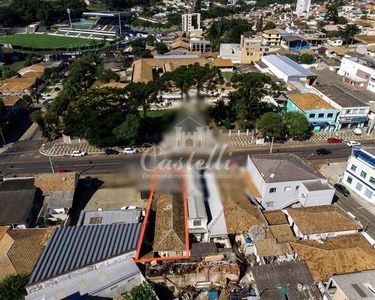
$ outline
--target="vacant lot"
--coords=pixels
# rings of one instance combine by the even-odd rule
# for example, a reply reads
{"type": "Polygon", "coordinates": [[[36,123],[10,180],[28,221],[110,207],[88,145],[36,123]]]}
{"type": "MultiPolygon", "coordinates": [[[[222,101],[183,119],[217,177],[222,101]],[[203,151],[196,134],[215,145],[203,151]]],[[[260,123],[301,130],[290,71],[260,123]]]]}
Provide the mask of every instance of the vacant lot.
{"type": "Polygon", "coordinates": [[[0,38],[0,43],[5,44],[10,44],[14,47],[21,47],[33,49],[61,49],[74,48],[86,46],[90,46],[93,40],[79,38],[55,36],[43,34],[15,34],[13,35],[7,35],[0,38]]]}

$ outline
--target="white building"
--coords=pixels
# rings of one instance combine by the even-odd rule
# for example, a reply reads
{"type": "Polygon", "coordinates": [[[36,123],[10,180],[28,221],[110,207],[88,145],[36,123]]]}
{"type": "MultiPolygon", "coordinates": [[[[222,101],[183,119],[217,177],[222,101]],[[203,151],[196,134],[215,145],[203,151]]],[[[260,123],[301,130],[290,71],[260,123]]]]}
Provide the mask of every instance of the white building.
{"type": "MultiPolygon", "coordinates": [[[[247,170],[255,187],[254,191],[259,195],[251,195],[266,210],[274,210],[283,209],[292,205],[296,207],[303,206],[308,206],[327,205],[331,204],[335,191],[332,186],[328,184],[328,180],[320,173],[315,170],[303,160],[295,155],[283,153],[284,154],[276,154],[254,155],[248,157],[247,166],[247,170]]],[[[255,193],[250,190],[250,194],[255,193]]]]}
{"type": "Polygon", "coordinates": [[[189,14],[183,14],[182,17],[182,31],[187,32],[201,30],[201,24],[200,26],[201,21],[201,17],[200,13],[191,13],[189,14]]]}
{"type": "Polygon", "coordinates": [[[303,15],[305,15],[309,13],[310,8],[311,0],[298,0],[297,3],[296,7],[296,11],[295,11],[298,16],[303,15]]]}
{"type": "Polygon", "coordinates": [[[343,182],[349,189],[368,201],[373,204],[375,204],[375,147],[366,147],[362,148],[354,148],[350,157],[348,161],[348,164],[344,174],[343,182]]]}
{"type": "Polygon", "coordinates": [[[292,208],[284,210],[287,216],[289,224],[293,230],[296,237],[305,240],[319,240],[343,235],[354,234],[358,232],[363,227],[358,222],[342,209],[335,205],[321,205],[323,206],[308,207],[292,208]]]}
{"type": "Polygon", "coordinates": [[[303,67],[289,58],[285,56],[279,55],[268,55],[262,57],[261,61],[267,65],[269,71],[274,75],[285,82],[297,81],[305,82],[310,85],[316,81],[317,75],[309,70],[303,67]]]}
{"type": "Polygon", "coordinates": [[[338,70],[338,74],[347,78],[350,79],[350,85],[357,87],[363,80],[366,84],[362,87],[374,93],[375,93],[375,62],[372,58],[362,57],[354,57],[346,55],[341,62],[340,69],[338,70]]]}

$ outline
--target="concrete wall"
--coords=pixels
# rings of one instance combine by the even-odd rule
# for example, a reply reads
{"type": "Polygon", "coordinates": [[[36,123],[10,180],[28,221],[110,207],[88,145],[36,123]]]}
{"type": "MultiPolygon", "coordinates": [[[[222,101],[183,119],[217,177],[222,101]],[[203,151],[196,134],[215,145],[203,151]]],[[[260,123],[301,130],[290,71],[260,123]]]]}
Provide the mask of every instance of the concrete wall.
{"type": "Polygon", "coordinates": [[[335,193],[335,189],[331,189],[327,190],[326,188],[325,190],[309,191],[302,183],[300,190],[300,192],[298,198],[299,198],[302,205],[307,207],[311,206],[324,205],[330,205],[332,202],[335,193]]]}

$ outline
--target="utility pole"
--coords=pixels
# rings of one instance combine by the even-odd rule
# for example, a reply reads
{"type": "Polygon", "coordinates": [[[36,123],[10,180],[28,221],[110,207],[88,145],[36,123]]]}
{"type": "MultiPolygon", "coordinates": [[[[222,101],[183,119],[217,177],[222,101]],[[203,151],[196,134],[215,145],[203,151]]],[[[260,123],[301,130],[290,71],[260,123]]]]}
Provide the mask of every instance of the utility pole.
{"type": "Polygon", "coordinates": [[[273,147],[274,141],[274,137],[272,137],[270,150],[270,154],[272,154],[273,147]]]}
{"type": "Polygon", "coordinates": [[[118,15],[119,20],[119,24],[120,36],[122,35],[122,31],[121,20],[121,12],[119,12],[118,15]]]}
{"type": "Polygon", "coordinates": [[[71,14],[70,8],[67,8],[68,17],[69,17],[70,28],[72,29],[72,24],[71,17],[70,12],[71,14]]]}
{"type": "Polygon", "coordinates": [[[53,174],[54,173],[55,173],[53,165],[51,156],[49,155],[51,154],[48,155],[51,168],[53,174]]]}

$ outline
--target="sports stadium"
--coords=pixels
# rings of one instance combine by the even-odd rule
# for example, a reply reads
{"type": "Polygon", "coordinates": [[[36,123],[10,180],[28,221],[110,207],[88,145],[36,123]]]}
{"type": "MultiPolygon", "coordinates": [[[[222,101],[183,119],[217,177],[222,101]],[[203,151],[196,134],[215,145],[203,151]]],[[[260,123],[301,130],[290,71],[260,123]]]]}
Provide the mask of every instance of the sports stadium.
{"type": "Polygon", "coordinates": [[[124,32],[129,29],[131,14],[127,12],[109,11],[84,12],[82,13],[84,18],[76,22],[71,22],[70,25],[58,26],[53,26],[49,29],[35,24],[24,28],[3,28],[0,38],[0,43],[5,48],[24,51],[77,51],[107,45],[114,41],[124,32]]]}

